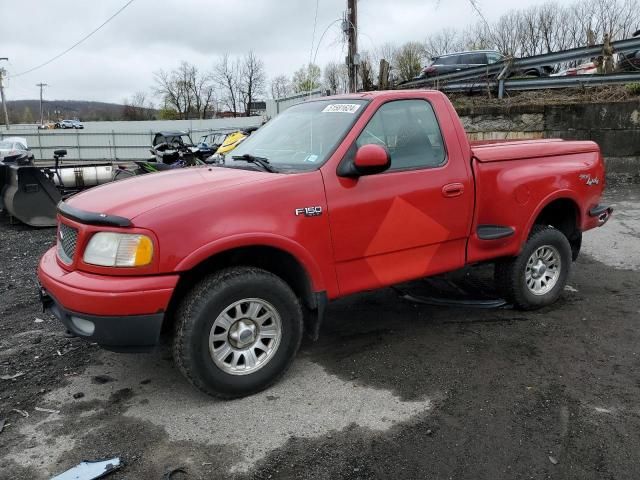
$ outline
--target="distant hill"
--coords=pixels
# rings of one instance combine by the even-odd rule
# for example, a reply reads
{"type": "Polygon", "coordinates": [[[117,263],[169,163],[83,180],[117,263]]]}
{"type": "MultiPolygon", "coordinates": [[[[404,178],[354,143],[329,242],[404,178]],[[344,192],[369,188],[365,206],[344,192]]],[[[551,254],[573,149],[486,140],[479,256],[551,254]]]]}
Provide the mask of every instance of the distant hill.
{"type": "MultiPolygon", "coordinates": [[[[105,121],[126,120],[125,106],[120,104],[75,100],[46,100],[43,104],[44,119],[52,121],[77,118],[83,121],[105,121]]],[[[11,123],[38,123],[40,115],[39,100],[16,100],[7,102],[8,115],[11,123]]],[[[144,109],[141,119],[155,119],[157,115],[157,110],[144,109]]]]}

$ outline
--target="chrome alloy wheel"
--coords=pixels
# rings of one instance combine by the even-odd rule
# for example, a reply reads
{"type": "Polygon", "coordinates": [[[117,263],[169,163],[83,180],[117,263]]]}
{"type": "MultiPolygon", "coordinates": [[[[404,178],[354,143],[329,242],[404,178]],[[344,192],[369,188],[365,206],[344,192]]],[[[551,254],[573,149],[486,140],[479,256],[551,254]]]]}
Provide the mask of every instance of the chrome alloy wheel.
{"type": "Polygon", "coordinates": [[[554,288],[560,276],[561,266],[561,259],[559,251],[554,247],[550,245],[544,245],[537,248],[528,259],[525,269],[525,280],[527,287],[532,294],[537,295],[544,295],[554,288]]]}
{"type": "Polygon", "coordinates": [[[253,373],[266,365],[279,346],[282,334],[281,322],[280,317],[275,308],[267,301],[255,298],[247,298],[235,302],[224,309],[214,322],[210,331],[209,340],[209,352],[215,364],[226,373],[233,375],[244,375],[253,373]]]}

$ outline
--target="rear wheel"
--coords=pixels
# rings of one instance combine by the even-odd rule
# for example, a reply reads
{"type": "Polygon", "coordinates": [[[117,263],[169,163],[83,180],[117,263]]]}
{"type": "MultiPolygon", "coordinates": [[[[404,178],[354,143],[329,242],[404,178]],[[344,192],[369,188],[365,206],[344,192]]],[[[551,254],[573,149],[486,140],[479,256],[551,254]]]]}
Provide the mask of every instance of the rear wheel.
{"type": "Polygon", "coordinates": [[[566,283],[572,260],[571,249],[569,242],[563,233],[553,227],[537,225],[533,230],[521,252],[517,257],[496,262],[495,275],[496,285],[504,297],[518,308],[525,310],[537,309],[551,304],[557,300],[562,292],[566,283]]]}
{"type": "Polygon", "coordinates": [[[301,306],[297,298],[285,282],[269,272],[251,267],[237,267],[221,271],[205,278],[186,296],[177,313],[174,347],[174,358],[180,370],[191,383],[203,392],[216,397],[231,398],[253,394],[270,386],[284,374],[290,365],[299,347],[303,330],[301,306]]]}

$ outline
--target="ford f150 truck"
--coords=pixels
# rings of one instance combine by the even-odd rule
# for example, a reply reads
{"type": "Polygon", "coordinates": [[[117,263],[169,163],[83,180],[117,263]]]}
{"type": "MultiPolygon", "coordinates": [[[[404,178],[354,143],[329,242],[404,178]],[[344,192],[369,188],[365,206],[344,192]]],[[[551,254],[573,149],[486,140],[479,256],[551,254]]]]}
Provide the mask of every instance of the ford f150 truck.
{"type": "Polygon", "coordinates": [[[599,203],[604,187],[604,164],[598,147],[594,142],[552,140],[470,143],[451,103],[440,92],[415,90],[366,93],[317,99],[294,106],[267,123],[238,147],[224,165],[199,167],[138,177],[101,186],[72,197],[58,206],[57,244],[42,257],[38,269],[43,304],[73,333],[113,350],[145,350],[157,344],[161,330],[173,332],[173,354],[178,367],[192,384],[208,394],[225,398],[244,396],[268,387],[286,371],[298,349],[305,328],[316,337],[328,300],[485,262],[495,262],[495,279],[502,293],[516,308],[533,309],[552,304],[562,293],[571,264],[578,256],[583,232],[606,223],[612,209],[599,203]]]}

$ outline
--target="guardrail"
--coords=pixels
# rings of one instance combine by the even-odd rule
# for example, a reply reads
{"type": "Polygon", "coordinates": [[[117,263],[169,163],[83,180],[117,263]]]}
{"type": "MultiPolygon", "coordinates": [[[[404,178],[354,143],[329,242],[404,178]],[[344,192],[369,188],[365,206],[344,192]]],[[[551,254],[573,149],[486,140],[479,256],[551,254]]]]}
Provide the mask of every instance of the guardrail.
{"type": "MultiPolygon", "coordinates": [[[[463,81],[484,79],[485,89],[488,81],[495,79],[499,76],[504,79],[509,71],[523,71],[529,68],[545,66],[598,56],[602,54],[603,44],[589,47],[581,47],[568,50],[529,57],[514,59],[508,59],[485,66],[466,69],[461,71],[438,76],[415,80],[402,84],[400,88],[406,89],[427,87],[440,89],[453,88],[452,82],[458,84],[463,81]]],[[[611,43],[616,53],[640,50],[640,36],[629,39],[621,40],[611,43]]],[[[512,80],[505,80],[505,89],[507,83],[512,80]]]]}
{"type": "Polygon", "coordinates": [[[493,90],[497,89],[505,91],[519,91],[564,88],[571,88],[604,85],[623,84],[640,82],[640,72],[625,73],[580,75],[572,76],[495,80],[478,80],[474,82],[454,82],[439,86],[437,90],[453,93],[470,93],[487,90],[487,88],[493,90]]]}

